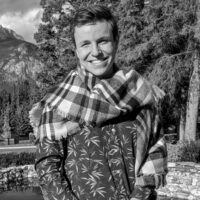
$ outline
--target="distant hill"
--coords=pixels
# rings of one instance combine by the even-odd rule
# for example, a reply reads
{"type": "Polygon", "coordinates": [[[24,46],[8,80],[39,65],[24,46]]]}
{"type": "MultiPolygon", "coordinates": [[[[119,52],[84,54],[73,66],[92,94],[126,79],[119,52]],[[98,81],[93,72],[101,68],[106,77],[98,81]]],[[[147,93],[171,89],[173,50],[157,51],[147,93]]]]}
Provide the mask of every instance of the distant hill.
{"type": "Polygon", "coordinates": [[[25,41],[22,37],[13,31],[0,26],[0,139],[5,130],[4,125],[7,124],[11,131],[11,135],[14,139],[15,143],[19,143],[19,137],[24,136],[28,137],[29,133],[32,132],[32,128],[29,123],[29,119],[28,114],[30,109],[34,102],[37,102],[40,98],[40,88],[37,83],[36,79],[37,75],[43,68],[43,64],[40,60],[38,54],[38,47],[35,45],[25,41]]]}
{"type": "Polygon", "coordinates": [[[3,81],[8,83],[17,81],[30,80],[30,79],[34,81],[38,72],[40,72],[43,66],[42,62],[39,59],[37,55],[37,50],[38,50],[37,46],[31,43],[24,41],[23,37],[19,35],[12,30],[10,30],[6,28],[3,28],[0,24],[0,76],[3,81]]]}
{"type": "Polygon", "coordinates": [[[12,39],[23,40],[24,40],[24,38],[16,33],[12,30],[7,28],[4,28],[4,27],[0,25],[0,40],[12,39]]]}

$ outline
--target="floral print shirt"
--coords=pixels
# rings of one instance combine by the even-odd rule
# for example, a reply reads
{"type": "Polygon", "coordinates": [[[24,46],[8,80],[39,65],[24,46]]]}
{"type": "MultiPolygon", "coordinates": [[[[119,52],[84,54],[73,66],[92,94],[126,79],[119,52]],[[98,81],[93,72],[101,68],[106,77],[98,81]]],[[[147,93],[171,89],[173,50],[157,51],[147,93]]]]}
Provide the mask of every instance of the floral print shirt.
{"type": "Polygon", "coordinates": [[[156,199],[154,189],[165,183],[164,182],[167,171],[167,160],[166,147],[164,143],[159,124],[155,124],[155,117],[149,109],[144,109],[135,117],[119,118],[108,122],[100,127],[94,127],[86,126],[81,130],[75,134],[59,141],[46,138],[42,141],[38,141],[37,146],[37,159],[35,167],[40,179],[40,184],[43,194],[45,200],[115,200],[144,199],[156,199]],[[155,125],[157,128],[155,132],[155,125]]]}

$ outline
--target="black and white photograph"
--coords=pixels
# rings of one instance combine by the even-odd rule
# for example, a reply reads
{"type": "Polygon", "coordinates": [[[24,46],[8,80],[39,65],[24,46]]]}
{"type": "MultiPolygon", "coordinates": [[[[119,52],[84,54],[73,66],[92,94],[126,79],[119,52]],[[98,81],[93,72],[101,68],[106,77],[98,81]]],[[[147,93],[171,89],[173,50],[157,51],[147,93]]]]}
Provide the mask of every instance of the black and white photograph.
{"type": "Polygon", "coordinates": [[[0,200],[200,200],[200,49],[200,0],[194,0],[8,0],[0,0],[0,200]]]}

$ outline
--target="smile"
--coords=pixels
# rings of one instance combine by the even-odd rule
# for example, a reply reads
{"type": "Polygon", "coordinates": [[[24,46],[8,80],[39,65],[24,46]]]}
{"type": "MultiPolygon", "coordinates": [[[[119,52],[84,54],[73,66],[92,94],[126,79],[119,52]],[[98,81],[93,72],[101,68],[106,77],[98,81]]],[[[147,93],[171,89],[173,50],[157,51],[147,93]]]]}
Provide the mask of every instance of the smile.
{"type": "Polygon", "coordinates": [[[106,61],[107,63],[108,58],[103,59],[105,60],[94,60],[89,62],[93,64],[95,65],[104,64],[106,61]]]}

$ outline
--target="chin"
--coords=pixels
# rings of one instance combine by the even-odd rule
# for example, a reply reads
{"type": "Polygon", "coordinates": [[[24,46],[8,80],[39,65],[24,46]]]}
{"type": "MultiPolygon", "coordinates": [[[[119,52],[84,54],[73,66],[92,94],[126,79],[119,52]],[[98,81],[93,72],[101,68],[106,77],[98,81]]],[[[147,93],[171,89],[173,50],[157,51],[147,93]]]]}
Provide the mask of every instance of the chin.
{"type": "Polygon", "coordinates": [[[104,70],[97,72],[93,73],[94,75],[98,77],[104,79],[102,78],[107,78],[111,76],[113,74],[111,72],[106,70],[104,70]]]}

